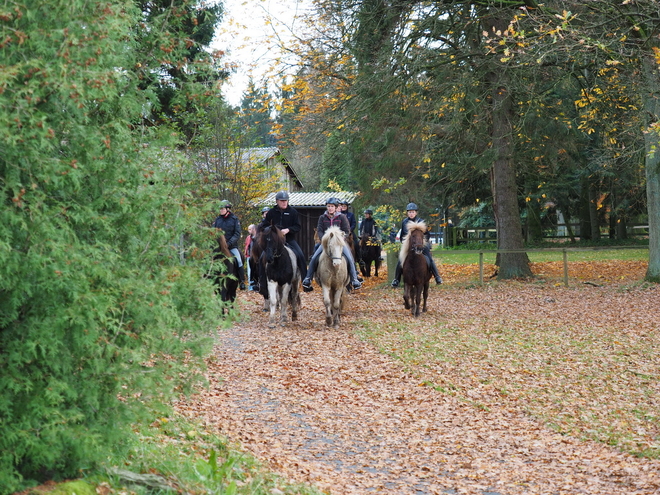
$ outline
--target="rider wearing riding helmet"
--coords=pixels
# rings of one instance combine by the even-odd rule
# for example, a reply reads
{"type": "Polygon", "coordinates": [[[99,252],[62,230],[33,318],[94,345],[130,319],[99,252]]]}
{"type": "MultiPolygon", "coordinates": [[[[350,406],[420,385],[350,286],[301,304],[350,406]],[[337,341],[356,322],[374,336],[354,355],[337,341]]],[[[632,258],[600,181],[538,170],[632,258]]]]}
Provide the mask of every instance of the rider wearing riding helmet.
{"type": "MultiPolygon", "coordinates": [[[[323,236],[329,227],[335,226],[339,227],[347,237],[350,231],[349,221],[346,216],[337,211],[337,207],[340,201],[337,198],[331,197],[326,200],[326,212],[320,215],[317,226],[317,233],[320,240],[323,236]]],[[[308,292],[313,290],[312,283],[312,279],[318,264],[318,260],[324,249],[319,245],[311,259],[307,273],[302,283],[303,290],[308,292]]],[[[354,260],[347,245],[343,246],[343,255],[347,259],[351,280],[351,285],[353,289],[359,289],[361,284],[357,277],[357,273],[354,260]]]]}
{"type": "Polygon", "coordinates": [[[350,230],[353,234],[353,240],[355,252],[358,253],[359,251],[359,243],[355,232],[357,225],[357,221],[354,213],[348,210],[350,203],[346,200],[338,199],[339,203],[338,211],[343,214],[348,218],[350,230]]]}
{"type": "Polygon", "coordinates": [[[359,237],[362,237],[362,235],[366,234],[370,237],[375,237],[377,241],[381,241],[381,235],[380,230],[375,220],[372,216],[374,211],[370,209],[366,209],[364,212],[364,219],[360,222],[359,231],[359,237]]]}
{"type": "Polygon", "coordinates": [[[276,205],[268,210],[260,224],[261,230],[269,226],[274,225],[281,230],[285,237],[287,245],[293,250],[296,256],[300,273],[305,273],[307,268],[305,258],[303,253],[295,238],[296,234],[301,231],[301,225],[298,213],[295,209],[288,204],[289,200],[289,194],[285,191],[281,191],[276,194],[276,205]]]}
{"type": "MultiPolygon", "coordinates": [[[[418,208],[416,204],[411,202],[406,206],[407,216],[402,222],[401,227],[400,238],[403,239],[408,233],[408,222],[419,222],[423,220],[417,216],[418,208]]],[[[442,279],[439,274],[437,267],[431,255],[430,248],[428,243],[430,238],[430,234],[427,230],[425,234],[426,241],[424,244],[423,253],[426,258],[432,273],[435,279],[436,284],[442,284],[442,279]]],[[[401,262],[398,260],[396,267],[394,277],[392,281],[392,287],[398,287],[402,272],[401,262]]]]}
{"type": "Polygon", "coordinates": [[[238,264],[239,274],[240,289],[245,291],[245,273],[242,258],[237,246],[241,235],[241,227],[239,219],[231,212],[232,204],[227,200],[222,200],[220,203],[219,215],[215,220],[212,226],[223,231],[227,246],[230,251],[234,256],[238,264]]]}

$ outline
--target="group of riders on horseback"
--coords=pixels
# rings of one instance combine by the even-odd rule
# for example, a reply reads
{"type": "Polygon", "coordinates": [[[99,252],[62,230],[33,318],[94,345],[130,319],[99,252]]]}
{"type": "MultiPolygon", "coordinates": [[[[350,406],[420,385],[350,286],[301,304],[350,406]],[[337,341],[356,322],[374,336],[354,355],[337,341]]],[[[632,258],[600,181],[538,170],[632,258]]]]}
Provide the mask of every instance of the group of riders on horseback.
{"type": "MultiPolygon", "coordinates": [[[[299,274],[306,274],[302,280],[303,291],[313,291],[312,283],[323,248],[320,241],[329,228],[337,226],[348,240],[343,247],[343,257],[346,257],[350,278],[349,287],[354,290],[361,288],[362,280],[356,268],[355,257],[353,253],[357,254],[358,262],[363,274],[369,276],[371,260],[375,262],[377,276],[380,263],[381,233],[370,208],[364,211],[364,217],[359,226],[359,237],[353,240],[356,221],[354,215],[347,210],[349,203],[330,196],[326,201],[326,210],[319,218],[316,231],[318,238],[307,269],[304,254],[296,239],[296,235],[302,228],[297,210],[289,205],[289,194],[285,191],[281,191],[276,194],[276,205],[271,208],[263,208],[261,221],[254,230],[256,235],[268,226],[276,226],[281,232],[287,245],[294,254],[299,274]],[[369,257],[376,258],[366,260],[370,265],[365,266],[365,258],[369,257]],[[372,257],[367,252],[375,253],[372,257]]],[[[241,232],[239,219],[231,212],[232,204],[224,199],[220,204],[220,214],[213,223],[213,227],[222,230],[229,250],[235,259],[240,290],[245,290],[245,272],[242,257],[237,247],[241,232]]],[[[250,287],[266,296],[266,276],[264,270],[264,264],[252,258],[250,265],[252,273],[250,287]]],[[[408,234],[408,224],[422,221],[418,216],[418,206],[414,203],[409,203],[406,208],[407,214],[401,225],[400,239],[408,234]]],[[[429,243],[426,242],[422,250],[431,273],[434,277],[437,284],[441,284],[442,280],[431,255],[429,243]]],[[[391,287],[398,287],[402,274],[402,263],[398,261],[391,287]]],[[[425,237],[428,242],[430,235],[427,231],[425,237]]],[[[246,248],[245,255],[251,251],[246,248]]]]}

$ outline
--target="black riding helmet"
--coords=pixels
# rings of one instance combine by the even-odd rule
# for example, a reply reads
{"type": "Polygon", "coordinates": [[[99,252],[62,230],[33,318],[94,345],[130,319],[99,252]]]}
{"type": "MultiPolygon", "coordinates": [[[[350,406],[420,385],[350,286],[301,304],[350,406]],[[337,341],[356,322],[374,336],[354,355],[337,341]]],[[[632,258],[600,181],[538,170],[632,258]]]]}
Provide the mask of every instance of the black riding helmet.
{"type": "Polygon", "coordinates": [[[418,211],[418,207],[414,202],[413,204],[412,202],[408,204],[406,208],[407,211],[412,211],[410,210],[418,211]]]}
{"type": "Polygon", "coordinates": [[[364,212],[364,214],[368,214],[373,215],[373,211],[370,209],[366,209],[364,212]]]}
{"type": "Polygon", "coordinates": [[[329,197],[326,201],[325,203],[326,205],[331,204],[337,206],[341,203],[340,202],[337,198],[333,197],[329,197]]]}
{"type": "Polygon", "coordinates": [[[289,195],[287,191],[281,191],[277,193],[275,199],[278,200],[289,200],[289,195]]]}

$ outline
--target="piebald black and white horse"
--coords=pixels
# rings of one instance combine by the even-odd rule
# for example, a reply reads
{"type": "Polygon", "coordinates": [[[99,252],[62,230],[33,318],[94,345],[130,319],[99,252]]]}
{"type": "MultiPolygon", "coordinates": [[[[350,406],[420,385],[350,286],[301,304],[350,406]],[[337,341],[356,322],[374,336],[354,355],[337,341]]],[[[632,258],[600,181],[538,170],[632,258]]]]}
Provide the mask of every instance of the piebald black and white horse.
{"type": "Polygon", "coordinates": [[[299,287],[301,278],[295,253],[285,243],[285,237],[275,225],[264,228],[258,238],[259,250],[263,253],[261,259],[264,264],[265,276],[267,283],[267,291],[270,310],[269,327],[274,328],[277,323],[276,312],[279,304],[280,312],[279,323],[284,326],[288,320],[287,307],[291,306],[291,320],[296,321],[300,303],[299,287]]]}

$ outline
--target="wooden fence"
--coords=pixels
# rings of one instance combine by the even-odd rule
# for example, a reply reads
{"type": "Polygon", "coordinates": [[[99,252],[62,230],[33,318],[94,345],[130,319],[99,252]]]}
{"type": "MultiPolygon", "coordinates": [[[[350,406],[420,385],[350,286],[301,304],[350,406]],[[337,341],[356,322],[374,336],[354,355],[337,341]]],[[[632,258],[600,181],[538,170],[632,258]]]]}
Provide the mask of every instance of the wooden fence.
{"type": "Polygon", "coordinates": [[[634,246],[614,246],[592,247],[558,248],[534,248],[514,250],[462,250],[461,253],[474,253],[479,255],[479,283],[484,284],[484,253],[491,253],[496,255],[499,253],[519,253],[542,252],[562,252],[563,256],[563,277],[564,285],[568,288],[568,252],[609,250],[630,249],[648,249],[648,246],[638,245],[634,246]]]}
{"type": "MultiPolygon", "coordinates": [[[[444,245],[451,247],[471,243],[497,243],[497,230],[494,228],[475,228],[447,227],[444,234],[444,245]]],[[[576,238],[580,238],[579,231],[579,224],[558,224],[551,230],[547,230],[542,237],[545,239],[570,239],[568,226],[576,238]]],[[[629,224],[626,229],[627,236],[632,237],[641,237],[648,236],[648,225],[642,224],[629,224]]],[[[609,228],[601,228],[601,234],[602,238],[609,238],[609,228]]],[[[436,237],[443,234],[435,233],[436,237]]],[[[438,238],[435,243],[439,243],[438,238]]]]}

